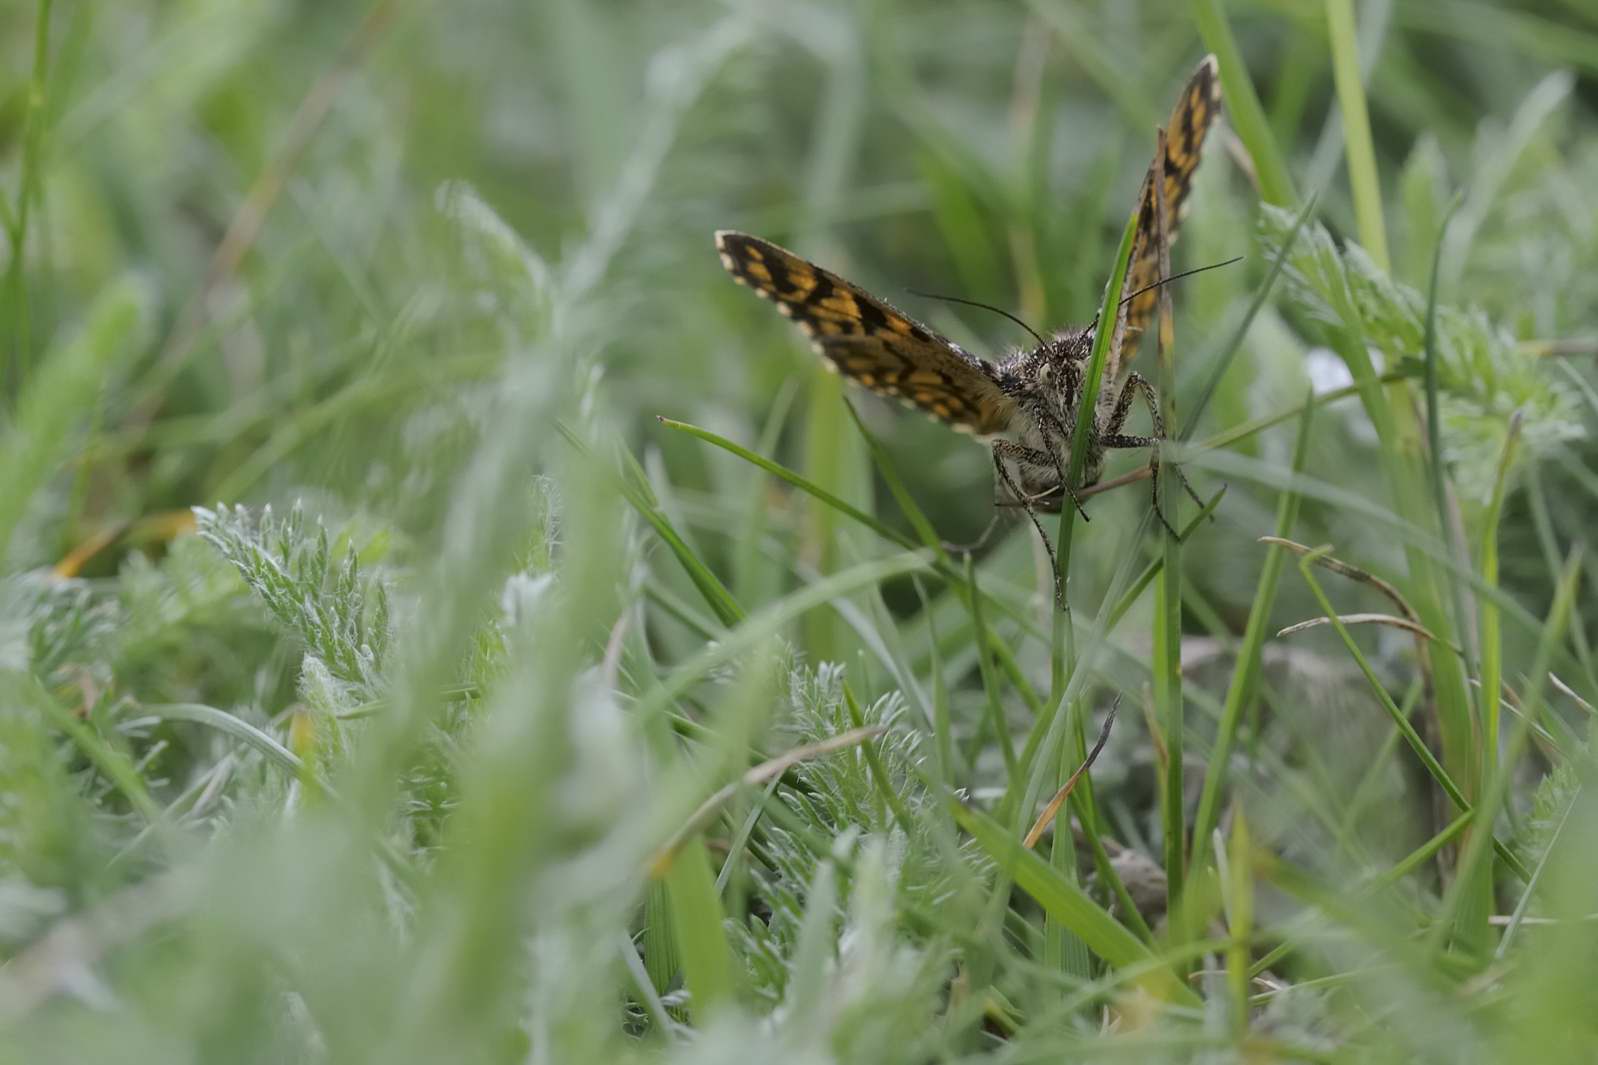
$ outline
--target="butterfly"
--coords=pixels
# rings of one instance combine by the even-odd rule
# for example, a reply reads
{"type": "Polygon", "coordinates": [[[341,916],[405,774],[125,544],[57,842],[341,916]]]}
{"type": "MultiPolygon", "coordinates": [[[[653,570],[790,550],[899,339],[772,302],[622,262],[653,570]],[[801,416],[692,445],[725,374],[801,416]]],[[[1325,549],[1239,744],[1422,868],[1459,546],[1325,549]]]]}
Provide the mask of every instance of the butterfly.
{"type": "Polygon", "coordinates": [[[715,241],[722,263],[735,280],[771,302],[804,333],[832,369],[877,394],[895,398],[989,444],[993,453],[998,503],[1023,507],[1053,558],[1052,548],[1035,512],[1056,512],[1066,499],[1082,510],[1077,490],[1099,482],[1106,450],[1149,448],[1156,477],[1163,429],[1154,387],[1136,371],[1122,375],[1122,363],[1156,313],[1162,247],[1175,238],[1207,134],[1221,110],[1221,87],[1213,54],[1200,63],[1185,86],[1165,128],[1162,159],[1158,151],[1139,192],[1137,225],[1124,290],[1131,293],[1121,304],[1104,371],[1081,478],[1073,487],[1066,470],[1097,324],[1060,330],[1034,347],[994,362],[973,354],[860,287],[767,240],[732,230],[717,231],[715,241]],[[1152,419],[1152,436],[1125,432],[1131,407],[1141,397],[1152,419]],[[1156,189],[1157,175],[1163,172],[1163,189],[1156,189]]]}

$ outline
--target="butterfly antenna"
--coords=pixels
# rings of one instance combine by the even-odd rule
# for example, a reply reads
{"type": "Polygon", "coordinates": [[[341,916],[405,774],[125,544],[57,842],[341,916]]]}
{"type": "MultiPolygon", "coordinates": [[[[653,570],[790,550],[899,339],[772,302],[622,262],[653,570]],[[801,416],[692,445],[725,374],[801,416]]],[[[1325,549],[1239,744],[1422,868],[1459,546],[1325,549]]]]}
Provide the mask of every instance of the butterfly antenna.
{"type": "Polygon", "coordinates": [[[915,296],[962,304],[988,310],[1003,316],[1021,327],[1034,337],[1040,345],[1047,346],[1047,342],[1038,332],[1025,322],[1014,315],[998,307],[982,302],[955,296],[930,293],[913,290],[908,290],[915,296]]]}
{"type": "MultiPolygon", "coordinates": [[[[1242,260],[1244,256],[1237,256],[1221,262],[1193,268],[1158,280],[1150,284],[1138,289],[1122,298],[1119,305],[1123,305],[1140,295],[1174,281],[1196,274],[1234,264],[1242,260]]],[[[1098,314],[1094,318],[1088,327],[1090,330],[1096,327],[1098,322],[1098,314]]]]}
{"type": "Polygon", "coordinates": [[[1121,303],[1126,303],[1140,295],[1174,281],[1207,271],[1231,265],[1241,261],[1244,256],[1237,256],[1225,261],[1189,269],[1158,280],[1137,290],[1122,298],[1121,303]]]}

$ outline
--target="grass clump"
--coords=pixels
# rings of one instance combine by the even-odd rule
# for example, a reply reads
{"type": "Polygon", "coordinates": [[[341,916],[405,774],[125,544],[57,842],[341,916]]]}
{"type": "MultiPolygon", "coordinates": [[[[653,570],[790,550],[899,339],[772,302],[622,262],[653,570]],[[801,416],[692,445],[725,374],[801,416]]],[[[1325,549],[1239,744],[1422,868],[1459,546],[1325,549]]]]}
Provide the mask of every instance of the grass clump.
{"type": "Polygon", "coordinates": [[[1592,531],[1597,153],[1582,42],[1598,34],[1598,8],[1582,0],[1536,10],[1329,4],[1289,16],[1270,5],[909,5],[461,5],[127,4],[102,10],[20,0],[8,7],[0,170],[0,1061],[837,1062],[1585,1060],[1594,1032],[1594,883],[1592,531]],[[1167,496],[1181,542],[1163,540],[1143,486],[1094,494],[1059,526],[1069,612],[1056,612],[1041,550],[1015,521],[966,558],[988,515],[988,455],[936,426],[839,393],[784,325],[724,279],[709,234],[733,226],[792,245],[986,353],[1018,341],[1001,322],[902,294],[951,287],[1045,327],[1089,319],[1122,284],[1128,204],[1173,75],[1215,51],[1231,116],[1198,176],[1176,268],[1248,256],[1177,286],[1159,373],[1180,460],[1214,520],[1167,496]],[[1051,794],[1074,779],[1048,832],[1023,845],[1051,794]]]}

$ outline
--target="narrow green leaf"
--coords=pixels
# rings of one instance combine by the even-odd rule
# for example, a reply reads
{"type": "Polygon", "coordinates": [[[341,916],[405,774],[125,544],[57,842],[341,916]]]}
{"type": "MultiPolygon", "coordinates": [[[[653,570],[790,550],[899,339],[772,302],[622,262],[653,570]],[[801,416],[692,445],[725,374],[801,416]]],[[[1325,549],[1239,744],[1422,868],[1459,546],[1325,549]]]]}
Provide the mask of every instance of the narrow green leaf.
{"type": "MultiPolygon", "coordinates": [[[[1192,864],[1196,869],[1206,859],[1209,835],[1218,822],[1222,791],[1227,778],[1231,753],[1243,715],[1254,698],[1264,641],[1269,633],[1269,620],[1286,554],[1280,547],[1269,547],[1262,566],[1240,646],[1238,650],[1194,818],[1192,864]]],[[[1292,467],[1293,474],[1302,474],[1308,456],[1314,403],[1308,399],[1302,408],[1292,467]]],[[[1289,538],[1296,523],[1300,494],[1290,490],[1279,493],[1275,528],[1277,537],[1289,538]]]]}
{"type": "Polygon", "coordinates": [[[124,280],[103,291],[88,312],[84,325],[71,337],[51,350],[33,373],[17,403],[15,416],[0,437],[0,558],[5,555],[14,532],[32,500],[65,459],[71,427],[95,408],[115,357],[134,348],[140,319],[140,292],[133,283],[124,280]]]}
{"type": "Polygon", "coordinates": [[[65,733],[104,777],[121,793],[131,807],[150,825],[159,826],[162,822],[162,811],[148,791],[138,770],[123,752],[112,746],[90,725],[68,710],[32,675],[14,670],[0,670],[0,698],[29,707],[49,720],[52,725],[65,733]]]}
{"type": "Polygon", "coordinates": [[[701,1023],[731,1003],[734,997],[734,960],[723,926],[724,916],[706,848],[702,840],[697,836],[685,842],[670,867],[666,881],[675,944],[682,960],[684,982],[692,997],[692,1012],[701,1023]]]}
{"type": "MultiPolygon", "coordinates": [[[[1068,880],[1035,853],[1022,847],[1018,839],[988,816],[951,799],[950,808],[955,820],[968,832],[1010,878],[1049,914],[1081,939],[1095,953],[1117,969],[1155,959],[1143,941],[1118,922],[1077,885],[1068,880]]],[[[1196,1006],[1198,997],[1174,978],[1168,969],[1156,970],[1155,989],[1175,1001],[1196,1006]]]]}
{"type": "Polygon", "coordinates": [[[1358,42],[1352,0],[1325,0],[1332,52],[1334,81],[1343,119],[1346,155],[1360,241],[1380,269],[1390,273],[1390,268],[1380,187],[1359,60],[1358,42]]]}
{"type": "Polygon", "coordinates": [[[270,735],[237,717],[219,709],[201,704],[182,703],[178,704],[148,704],[140,707],[140,712],[164,719],[188,721],[208,726],[234,738],[262,754],[270,761],[292,775],[298,776],[303,768],[302,760],[270,735]]]}
{"type": "Polygon", "coordinates": [[[1193,8],[1200,32],[1208,49],[1217,55],[1230,126],[1235,129],[1253,161],[1262,197],[1266,202],[1286,206],[1298,200],[1283,155],[1276,141],[1242,59],[1242,55],[1228,23],[1220,0],[1194,0],[1193,8]]]}

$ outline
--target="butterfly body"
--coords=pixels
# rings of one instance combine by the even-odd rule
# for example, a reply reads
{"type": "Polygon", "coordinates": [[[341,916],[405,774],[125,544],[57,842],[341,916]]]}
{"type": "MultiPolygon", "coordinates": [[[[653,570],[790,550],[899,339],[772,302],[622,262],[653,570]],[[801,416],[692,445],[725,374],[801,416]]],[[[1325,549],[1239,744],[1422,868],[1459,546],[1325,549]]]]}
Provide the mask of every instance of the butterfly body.
{"type": "MultiPolygon", "coordinates": [[[[1007,502],[1028,502],[1035,510],[1057,512],[1065,496],[1058,457],[1069,452],[1079,416],[1086,369],[1093,342],[1093,328],[1061,330],[1039,346],[1016,353],[995,367],[999,388],[1013,399],[1016,407],[1006,431],[996,440],[996,461],[1003,464],[1012,484],[1007,502]]],[[[1095,485],[1102,475],[1105,455],[1094,426],[1090,426],[1079,487],[1095,485]]],[[[1005,477],[1000,475],[1001,492],[1005,487],[1005,477]]]]}
{"type": "Polygon", "coordinates": [[[1106,360],[1099,399],[1092,412],[1083,412],[1081,399],[1096,326],[1065,329],[996,362],[981,358],[845,279],[764,239],[726,229],[715,234],[720,260],[735,280],[771,302],[805,334],[830,368],[875,393],[897,399],[987,443],[993,451],[997,502],[1033,511],[1057,511],[1068,497],[1080,508],[1077,490],[1099,482],[1107,449],[1155,448],[1163,434],[1153,388],[1136,372],[1123,373],[1121,364],[1154,314],[1161,248],[1174,238],[1207,130],[1219,112],[1220,85],[1213,55],[1192,74],[1167,125],[1163,157],[1157,155],[1139,193],[1138,221],[1123,300],[1106,360]],[[1086,454],[1080,478],[1068,485],[1067,466],[1077,423],[1089,417],[1086,454]],[[1154,430],[1148,437],[1123,433],[1132,402],[1142,396],[1154,430]],[[1163,174],[1163,188],[1155,190],[1156,174],[1163,174]],[[1163,200],[1164,225],[1157,215],[1163,200]]]}

